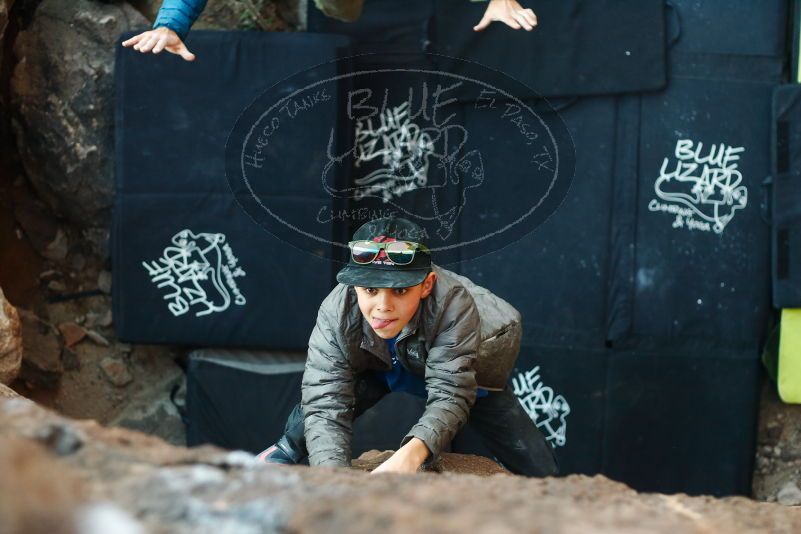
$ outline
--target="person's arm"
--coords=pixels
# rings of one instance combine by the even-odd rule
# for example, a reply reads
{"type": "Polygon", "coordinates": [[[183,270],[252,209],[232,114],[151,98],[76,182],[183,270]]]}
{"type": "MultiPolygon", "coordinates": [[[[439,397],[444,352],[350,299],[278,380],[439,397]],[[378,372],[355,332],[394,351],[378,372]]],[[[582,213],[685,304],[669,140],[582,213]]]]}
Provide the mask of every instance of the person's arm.
{"type": "Polygon", "coordinates": [[[494,21],[499,21],[514,29],[523,29],[530,32],[538,23],[536,15],[532,9],[525,9],[515,0],[490,0],[487,8],[480,22],[474,27],[474,31],[482,31],[494,21]]]}
{"type": "Polygon", "coordinates": [[[142,53],[151,52],[157,54],[164,50],[179,55],[186,61],[194,61],[196,56],[190,52],[183,42],[189,30],[205,7],[207,0],[164,0],[158,13],[152,29],[131,37],[121,44],[125,47],[130,47],[142,53]]]}
{"type": "Polygon", "coordinates": [[[172,29],[183,42],[191,27],[200,15],[206,6],[207,0],[164,0],[159,10],[152,28],[166,27],[172,29]]]}
{"type": "Polygon", "coordinates": [[[469,410],[475,402],[477,386],[475,377],[474,364],[479,344],[480,318],[473,299],[464,287],[455,291],[443,314],[440,332],[432,342],[426,362],[425,378],[428,395],[425,412],[401,442],[402,449],[416,437],[428,448],[427,464],[431,464],[469,418],[469,410]]]}
{"type": "Polygon", "coordinates": [[[302,383],[302,400],[301,405],[304,415],[304,431],[311,466],[349,467],[351,463],[351,439],[355,400],[353,388],[353,374],[348,357],[339,345],[335,327],[337,321],[326,312],[326,301],[319,310],[317,321],[309,341],[309,348],[302,383]]]}

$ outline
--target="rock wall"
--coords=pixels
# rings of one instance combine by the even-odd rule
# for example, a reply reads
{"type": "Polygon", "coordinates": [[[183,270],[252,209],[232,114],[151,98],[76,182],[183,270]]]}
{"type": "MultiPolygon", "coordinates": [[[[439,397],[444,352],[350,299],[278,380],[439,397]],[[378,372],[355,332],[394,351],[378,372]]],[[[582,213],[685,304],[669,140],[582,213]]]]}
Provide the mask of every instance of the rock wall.
{"type": "Polygon", "coordinates": [[[801,533],[801,510],[739,498],[719,499],[678,495],[641,494],[603,477],[570,476],[565,478],[532,479],[504,474],[481,477],[455,474],[373,475],[355,470],[262,465],[255,463],[252,455],[206,447],[195,449],[172,447],[158,439],[122,429],[106,429],[93,422],[67,420],[24,399],[0,399],[0,495],[0,525],[18,525],[12,533],[40,532],[29,525],[48,525],[47,532],[135,532],[171,533],[350,532],[462,532],[657,533],[735,533],[744,532],[801,533]]]}
{"type": "Polygon", "coordinates": [[[9,384],[18,376],[22,360],[22,327],[17,310],[7,301],[1,287],[0,290],[0,384],[9,384]]]}
{"type": "Polygon", "coordinates": [[[8,24],[9,12],[15,0],[0,0],[0,58],[4,57],[3,56],[3,44],[5,32],[8,24]]]}
{"type": "Polygon", "coordinates": [[[12,122],[21,159],[27,176],[41,198],[45,200],[55,213],[82,227],[105,227],[109,226],[113,187],[113,64],[115,44],[120,32],[147,26],[148,21],[127,3],[100,3],[87,0],[43,0],[35,11],[31,22],[19,31],[13,48],[17,61],[11,80],[12,122]]]}

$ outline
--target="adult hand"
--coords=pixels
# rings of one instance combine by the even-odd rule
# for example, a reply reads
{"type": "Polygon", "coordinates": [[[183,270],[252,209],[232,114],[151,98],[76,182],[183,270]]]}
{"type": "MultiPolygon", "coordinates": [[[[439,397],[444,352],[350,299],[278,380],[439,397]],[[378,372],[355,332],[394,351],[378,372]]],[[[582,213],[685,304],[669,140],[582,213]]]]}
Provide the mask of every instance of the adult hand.
{"type": "Polygon", "coordinates": [[[371,474],[382,473],[414,473],[418,471],[420,467],[428,456],[429,452],[423,441],[417,438],[413,438],[397,451],[389,458],[371,472],[371,474]]]}
{"type": "Polygon", "coordinates": [[[527,31],[531,31],[537,24],[537,18],[535,13],[530,9],[524,9],[516,0],[490,0],[489,4],[480,22],[474,27],[474,31],[480,31],[485,29],[492,21],[500,21],[514,29],[518,29],[523,28],[527,31]]]}
{"type": "Polygon", "coordinates": [[[121,44],[125,47],[133,46],[134,49],[144,53],[151,52],[157,54],[164,50],[174,54],[180,55],[185,61],[194,61],[196,56],[188,50],[181,39],[172,29],[165,27],[161,27],[147,31],[132,37],[121,44]]]}

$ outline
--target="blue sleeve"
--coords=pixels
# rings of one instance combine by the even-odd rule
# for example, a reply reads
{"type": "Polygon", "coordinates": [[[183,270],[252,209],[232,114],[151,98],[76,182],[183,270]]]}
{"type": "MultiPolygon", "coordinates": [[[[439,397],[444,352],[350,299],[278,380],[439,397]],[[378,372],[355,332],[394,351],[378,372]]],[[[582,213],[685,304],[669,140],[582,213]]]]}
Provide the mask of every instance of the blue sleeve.
{"type": "Polygon", "coordinates": [[[189,30],[206,6],[207,0],[164,0],[160,8],[153,26],[154,29],[160,27],[165,26],[176,32],[183,42],[189,30]]]}

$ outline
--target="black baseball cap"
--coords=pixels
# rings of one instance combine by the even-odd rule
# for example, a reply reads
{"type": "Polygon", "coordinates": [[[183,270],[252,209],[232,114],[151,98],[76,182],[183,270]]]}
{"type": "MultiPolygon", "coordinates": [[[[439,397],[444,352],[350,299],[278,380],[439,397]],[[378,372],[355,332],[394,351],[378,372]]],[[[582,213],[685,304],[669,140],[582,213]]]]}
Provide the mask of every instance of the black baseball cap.
{"type": "MultiPolygon", "coordinates": [[[[431,270],[431,254],[418,248],[411,263],[403,265],[395,264],[386,257],[383,250],[373,262],[366,264],[357,264],[349,254],[349,264],[338,272],[337,282],[353,286],[381,288],[395,288],[408,287],[420,284],[431,270]]],[[[415,223],[406,219],[392,216],[369,221],[361,226],[353,235],[353,241],[372,241],[376,242],[409,241],[425,245],[424,239],[426,235],[425,230],[415,223]]]]}

